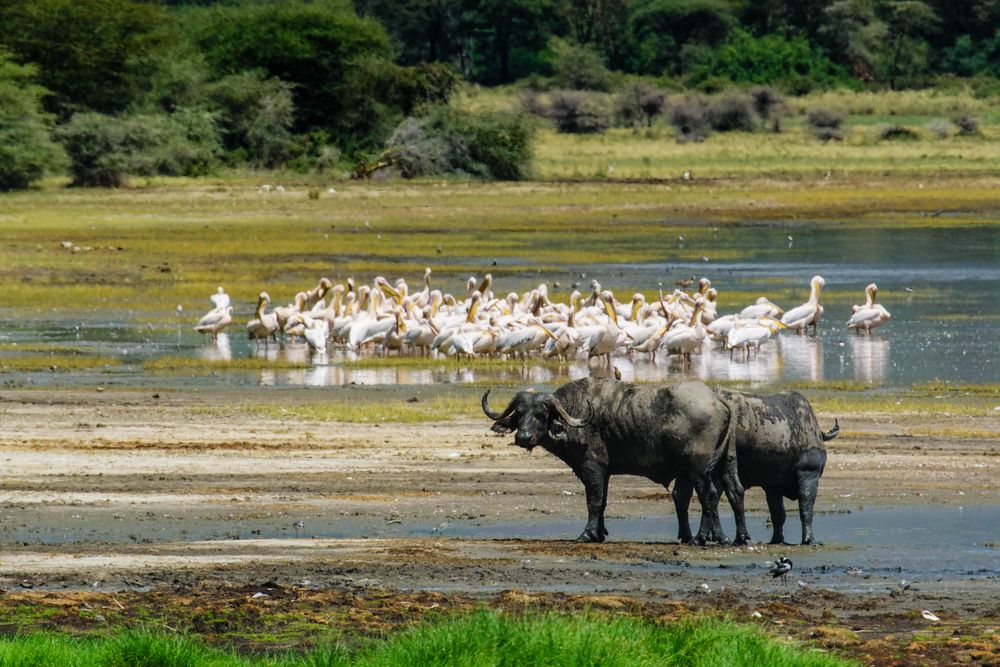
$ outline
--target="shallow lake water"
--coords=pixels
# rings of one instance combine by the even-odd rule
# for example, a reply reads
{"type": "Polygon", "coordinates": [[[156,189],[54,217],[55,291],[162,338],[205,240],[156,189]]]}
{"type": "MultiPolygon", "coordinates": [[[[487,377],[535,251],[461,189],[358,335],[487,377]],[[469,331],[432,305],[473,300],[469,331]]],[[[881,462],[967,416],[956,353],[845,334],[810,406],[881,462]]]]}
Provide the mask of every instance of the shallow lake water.
{"type": "MultiPolygon", "coordinates": [[[[466,275],[492,270],[496,292],[527,289],[546,279],[556,299],[566,301],[572,283],[584,290],[593,278],[625,300],[630,296],[622,288],[670,291],[679,277],[709,276],[724,302],[727,289],[762,295],[791,292],[794,296],[773,299],[787,309],[806,301],[810,276],[818,274],[826,278],[825,313],[818,337],[784,333],[764,346],[757,357],[743,363],[708,345],[685,372],[675,359],[616,358],[625,380],[666,381],[680,376],[765,383],[780,380],[854,380],[893,385],[936,379],[989,383],[1000,377],[1000,353],[991,332],[1000,320],[1000,226],[895,229],[863,228],[826,223],[810,226],[758,223],[745,227],[719,227],[693,223],[683,242],[671,235],[664,239],[663,261],[637,264],[594,264],[546,268],[546,274],[505,271],[504,266],[531,264],[524,258],[498,260],[498,266],[482,266],[481,260],[466,260],[469,273],[440,277],[438,287],[462,293],[466,275]],[[879,300],[893,313],[891,322],[870,336],[855,336],[844,327],[852,304],[862,302],[868,282],[879,284],[879,300]],[[671,257],[700,251],[708,261],[674,262],[671,257]],[[713,254],[738,260],[712,259],[713,254]]],[[[344,384],[420,384],[476,382],[557,383],[591,374],[591,366],[582,360],[559,367],[531,364],[500,369],[471,369],[458,362],[437,370],[399,367],[388,357],[380,368],[353,368],[343,363],[354,357],[338,349],[321,356],[310,356],[304,344],[259,349],[244,338],[240,324],[214,345],[190,328],[208,306],[207,296],[204,304],[187,304],[182,315],[171,316],[176,325],[146,325],[143,315],[112,304],[69,319],[58,313],[7,313],[0,343],[57,343],[119,358],[127,363],[113,372],[47,373],[20,374],[34,384],[90,384],[253,384],[283,386],[326,386],[344,384]],[[149,379],[141,362],[164,355],[219,360],[257,356],[310,363],[311,368],[223,373],[208,376],[149,379]]],[[[247,300],[263,286],[228,287],[237,308],[237,324],[250,318],[254,305],[247,300]]],[[[391,264],[382,273],[396,278],[391,264]]],[[[291,295],[275,295],[277,304],[291,295]]]]}

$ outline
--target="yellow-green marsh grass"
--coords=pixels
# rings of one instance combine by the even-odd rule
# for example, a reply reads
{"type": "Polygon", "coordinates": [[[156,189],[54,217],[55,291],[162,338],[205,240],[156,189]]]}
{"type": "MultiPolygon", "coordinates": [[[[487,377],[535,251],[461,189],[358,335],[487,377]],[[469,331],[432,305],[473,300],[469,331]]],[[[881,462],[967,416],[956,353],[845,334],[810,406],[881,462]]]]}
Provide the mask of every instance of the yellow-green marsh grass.
{"type": "MultiPolygon", "coordinates": [[[[132,190],[46,189],[0,195],[0,223],[5,241],[0,248],[0,308],[70,313],[115,310],[138,323],[190,326],[209,306],[208,297],[219,284],[227,288],[237,305],[237,324],[246,319],[260,290],[269,290],[274,305],[284,304],[321,277],[370,279],[375,275],[406,276],[416,283],[425,265],[434,267],[439,286],[457,288],[457,278],[491,269],[493,259],[502,262],[494,271],[521,275],[541,269],[540,279],[580,264],[659,261],[698,262],[714,226],[753,224],[758,219],[809,225],[818,220],[842,226],[907,228],[920,225],[957,228],[996,223],[997,177],[914,179],[865,177],[794,182],[757,178],[699,183],[697,172],[695,182],[634,183],[612,182],[590,183],[537,182],[490,184],[448,181],[338,184],[338,192],[310,201],[304,187],[289,182],[285,193],[262,194],[243,175],[227,184],[179,181],[132,190]],[[676,237],[683,232],[691,241],[689,248],[677,248],[676,237]],[[931,217],[927,213],[944,209],[965,215],[931,217]],[[82,248],[78,253],[63,247],[63,240],[82,248]]],[[[789,283],[787,292],[771,296],[791,302],[804,297],[803,287],[789,283]]],[[[722,306],[738,305],[759,295],[728,293],[722,306]]],[[[712,253],[714,261],[734,260],[739,251],[724,247],[712,253]]],[[[584,148],[594,139],[558,137],[584,148]]],[[[627,136],[617,148],[640,145],[627,136]]],[[[719,142],[740,139],[720,135],[719,142]]]]}
{"type": "Polygon", "coordinates": [[[471,418],[482,414],[477,397],[470,393],[468,395],[456,394],[443,394],[421,398],[414,402],[401,398],[383,398],[378,400],[356,397],[342,401],[336,400],[320,403],[277,405],[248,405],[242,410],[273,418],[328,422],[361,423],[414,423],[439,422],[462,418],[471,418]]]}
{"type": "Polygon", "coordinates": [[[123,364],[122,359],[105,356],[90,356],[71,354],[53,354],[44,355],[34,354],[10,356],[6,355],[0,357],[0,372],[11,372],[15,371],[28,372],[43,371],[47,370],[55,372],[94,370],[113,370],[123,364]]]}
{"type": "Polygon", "coordinates": [[[854,393],[848,395],[836,394],[816,394],[806,392],[810,402],[816,410],[831,415],[852,413],[861,414],[982,416],[996,415],[996,402],[974,397],[950,397],[946,399],[912,395],[906,392],[901,394],[869,395],[854,393]]]}
{"type": "Polygon", "coordinates": [[[178,372],[202,374],[208,374],[214,372],[232,372],[266,370],[282,370],[308,368],[311,364],[305,361],[280,360],[261,358],[240,358],[228,360],[209,360],[186,357],[167,356],[145,361],[142,365],[147,372],[178,372]]]}

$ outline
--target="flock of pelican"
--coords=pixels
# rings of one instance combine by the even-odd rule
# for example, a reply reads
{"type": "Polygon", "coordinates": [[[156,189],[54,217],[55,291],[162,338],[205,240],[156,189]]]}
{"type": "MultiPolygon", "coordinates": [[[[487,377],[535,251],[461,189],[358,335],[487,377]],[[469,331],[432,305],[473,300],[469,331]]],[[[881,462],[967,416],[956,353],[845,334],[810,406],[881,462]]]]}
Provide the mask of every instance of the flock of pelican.
{"type": "MultiPolygon", "coordinates": [[[[324,277],[311,289],[298,293],[292,303],[268,310],[271,298],[261,291],[253,318],[246,323],[247,336],[261,345],[282,338],[301,337],[313,352],[324,353],[331,344],[356,352],[371,351],[475,357],[491,356],[560,358],[595,357],[610,365],[613,354],[676,355],[684,368],[690,364],[692,354],[700,354],[704,345],[717,342],[734,357],[737,352],[746,360],[781,329],[815,334],[824,311],[820,301],[825,280],[818,275],[811,278],[809,299],[803,304],[786,311],[763,296],[737,313],[717,315],[717,292],[708,278],[700,278],[695,292],[678,289],[649,303],[639,292],[623,303],[595,280],[591,282],[589,295],[574,291],[567,304],[551,301],[546,283],[524,293],[494,294],[491,273],[480,281],[470,276],[465,294],[455,295],[431,288],[431,268],[425,269],[422,290],[412,292],[403,278],[391,284],[383,277],[376,277],[371,285],[356,285],[353,279],[336,285],[324,277]]],[[[890,320],[890,313],[876,301],[878,287],[873,283],[866,287],[866,303],[855,306],[846,327],[865,334],[890,320]]],[[[233,323],[233,308],[230,298],[221,286],[210,298],[214,306],[194,328],[215,338],[233,323]]]]}

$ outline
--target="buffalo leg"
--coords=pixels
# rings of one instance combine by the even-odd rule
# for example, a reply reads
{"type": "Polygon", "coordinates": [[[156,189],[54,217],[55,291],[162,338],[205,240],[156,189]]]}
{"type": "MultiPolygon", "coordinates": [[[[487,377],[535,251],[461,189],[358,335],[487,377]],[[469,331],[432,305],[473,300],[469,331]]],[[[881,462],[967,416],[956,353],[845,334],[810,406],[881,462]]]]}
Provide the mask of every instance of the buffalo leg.
{"type": "Polygon", "coordinates": [[[601,531],[601,524],[603,516],[603,503],[606,499],[606,481],[608,477],[608,473],[603,466],[590,462],[583,464],[577,472],[578,477],[585,486],[588,514],[588,521],[584,530],[577,539],[578,542],[604,542],[604,535],[601,531]]]}
{"type": "Polygon", "coordinates": [[[766,496],[773,530],[771,544],[785,544],[783,532],[783,528],[786,518],[783,495],[779,489],[769,488],[765,488],[765,492],[766,496]]]}
{"type": "Polygon", "coordinates": [[[722,529],[718,511],[719,493],[709,477],[706,475],[693,480],[695,490],[698,496],[702,511],[701,521],[698,534],[695,539],[695,543],[702,545],[712,542],[717,542],[721,544],[728,544],[729,542],[722,529]]]}
{"type": "Polygon", "coordinates": [[[691,543],[693,540],[689,519],[689,507],[693,489],[691,485],[684,479],[678,478],[675,483],[671,494],[675,507],[675,511],[678,523],[678,540],[683,544],[691,543]]]}
{"type": "Polygon", "coordinates": [[[748,544],[751,540],[746,521],[744,501],[745,490],[738,477],[735,461],[730,461],[718,477],[719,482],[723,488],[735,516],[736,530],[736,537],[733,544],[740,545],[748,544]]]}
{"type": "Polygon", "coordinates": [[[799,483],[799,511],[802,528],[802,545],[813,544],[815,540],[812,528],[813,514],[813,508],[818,490],[819,476],[815,474],[803,475],[800,474],[799,483]]]}
{"type": "Polygon", "coordinates": [[[599,521],[599,533],[603,539],[605,537],[609,534],[605,526],[605,514],[609,484],[610,470],[605,473],[603,485],[603,491],[600,510],[599,521]]]}

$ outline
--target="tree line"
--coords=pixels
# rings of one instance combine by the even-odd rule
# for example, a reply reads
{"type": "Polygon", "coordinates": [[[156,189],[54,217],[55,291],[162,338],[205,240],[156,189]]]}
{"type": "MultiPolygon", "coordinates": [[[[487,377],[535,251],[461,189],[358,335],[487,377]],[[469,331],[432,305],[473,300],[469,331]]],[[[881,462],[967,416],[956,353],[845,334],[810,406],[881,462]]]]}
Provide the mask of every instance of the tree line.
{"type": "Polygon", "coordinates": [[[461,171],[486,178],[522,177],[530,150],[531,124],[509,114],[456,114],[447,108],[448,99],[463,80],[490,86],[522,80],[529,89],[634,90],[640,77],[659,88],[717,90],[732,85],[767,84],[792,95],[829,87],[903,88],[934,85],[948,77],[969,77],[983,90],[997,92],[1000,73],[1000,0],[286,0],[280,1],[0,0],[0,189],[24,188],[48,172],[67,170],[76,184],[116,186],[133,174],[202,175],[225,165],[324,171],[374,161],[395,148],[396,163],[430,154],[412,174],[437,169],[461,171]]]}

